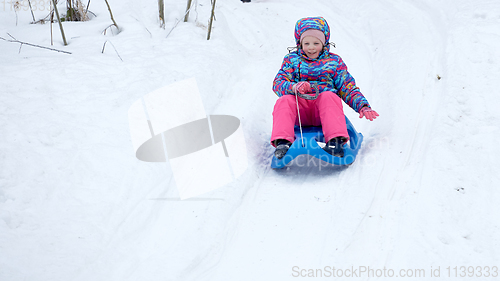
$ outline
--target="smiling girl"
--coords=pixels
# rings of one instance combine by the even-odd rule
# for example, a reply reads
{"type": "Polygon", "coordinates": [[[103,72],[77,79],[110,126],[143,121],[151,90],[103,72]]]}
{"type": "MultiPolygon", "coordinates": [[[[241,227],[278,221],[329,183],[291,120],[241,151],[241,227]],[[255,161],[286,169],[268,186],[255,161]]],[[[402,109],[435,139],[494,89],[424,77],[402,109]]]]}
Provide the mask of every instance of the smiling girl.
{"type": "Polygon", "coordinates": [[[294,126],[298,124],[298,117],[297,106],[300,110],[300,119],[303,125],[310,126],[322,126],[326,144],[324,150],[333,155],[340,157],[344,155],[342,145],[349,140],[342,105],[342,100],[358,113],[360,118],[364,117],[372,121],[379,115],[371,107],[356,85],[354,79],[349,73],[345,64],[339,56],[329,51],[330,43],[329,44],[330,30],[328,24],[324,18],[320,17],[302,18],[295,24],[295,35],[297,50],[286,55],[279,71],[274,80],[273,89],[279,98],[275,105],[273,113],[273,127],[271,139],[271,144],[276,147],[275,155],[278,159],[282,159],[295,139],[294,126]],[[316,100],[308,100],[300,98],[296,99],[295,94],[312,94],[312,88],[317,88],[320,93],[316,100]]]}

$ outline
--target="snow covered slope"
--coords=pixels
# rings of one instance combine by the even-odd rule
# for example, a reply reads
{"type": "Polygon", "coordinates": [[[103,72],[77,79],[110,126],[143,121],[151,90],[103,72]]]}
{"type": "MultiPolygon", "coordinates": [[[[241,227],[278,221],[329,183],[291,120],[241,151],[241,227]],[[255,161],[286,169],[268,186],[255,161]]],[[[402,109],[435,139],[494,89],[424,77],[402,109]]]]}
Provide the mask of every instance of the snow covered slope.
{"type": "MultiPolygon", "coordinates": [[[[431,275],[468,281],[462,270],[484,280],[494,280],[495,269],[500,276],[499,172],[499,119],[495,102],[500,84],[500,4],[497,0],[385,1],[254,0],[246,5],[237,0],[218,0],[211,41],[205,40],[211,1],[197,0],[188,23],[176,22],[184,16],[185,1],[166,0],[166,29],[158,28],[156,1],[109,0],[121,33],[100,33],[111,23],[104,2],[91,2],[90,9],[98,16],[86,23],[64,23],[69,46],[63,47],[58,28],[54,25],[54,48],[69,51],[71,55],[20,45],[0,40],[0,166],[0,280],[290,280],[298,276],[328,277],[334,266],[336,275],[343,273],[359,280],[387,280],[412,274],[419,280],[436,280],[431,275]],[[348,168],[329,166],[304,157],[285,170],[270,170],[272,110],[276,98],[270,87],[288,46],[294,46],[293,29],[297,19],[308,16],[324,16],[332,28],[332,40],[366,97],[381,116],[374,122],[358,119],[357,114],[345,106],[345,113],[366,139],[356,162],[348,168]],[[180,201],[169,165],[141,162],[135,158],[130,138],[127,111],[134,102],[155,89],[191,77],[196,77],[207,114],[228,114],[240,118],[247,140],[249,169],[233,183],[199,197],[180,201]]],[[[0,37],[9,38],[7,32],[19,40],[50,47],[50,26],[29,24],[32,15],[24,9],[15,13],[7,3],[0,12],[0,37]]],[[[48,11],[36,11],[36,18],[44,17],[48,11]]]]}

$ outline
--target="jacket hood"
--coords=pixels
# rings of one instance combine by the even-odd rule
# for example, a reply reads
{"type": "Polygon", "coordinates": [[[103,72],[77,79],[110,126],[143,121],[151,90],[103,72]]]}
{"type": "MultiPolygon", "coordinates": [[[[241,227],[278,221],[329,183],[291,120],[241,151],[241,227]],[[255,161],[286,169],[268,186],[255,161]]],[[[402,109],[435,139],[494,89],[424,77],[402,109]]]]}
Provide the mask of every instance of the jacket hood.
{"type": "Polygon", "coordinates": [[[325,45],[328,51],[329,49],[330,29],[328,24],[326,20],[322,17],[309,17],[307,18],[303,18],[297,21],[295,28],[295,38],[297,47],[300,47],[300,37],[306,30],[311,29],[316,29],[322,31],[325,35],[325,45]]]}

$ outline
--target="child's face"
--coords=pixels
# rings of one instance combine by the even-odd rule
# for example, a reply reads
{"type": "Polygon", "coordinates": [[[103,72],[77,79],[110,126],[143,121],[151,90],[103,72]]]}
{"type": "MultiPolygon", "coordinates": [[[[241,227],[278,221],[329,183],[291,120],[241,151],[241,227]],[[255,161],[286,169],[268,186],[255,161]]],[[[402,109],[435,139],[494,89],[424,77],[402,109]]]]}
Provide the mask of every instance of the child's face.
{"type": "Polygon", "coordinates": [[[310,36],[307,36],[303,38],[302,43],[302,48],[308,57],[312,59],[316,59],[321,53],[323,46],[322,42],[318,39],[314,37],[310,36]]]}

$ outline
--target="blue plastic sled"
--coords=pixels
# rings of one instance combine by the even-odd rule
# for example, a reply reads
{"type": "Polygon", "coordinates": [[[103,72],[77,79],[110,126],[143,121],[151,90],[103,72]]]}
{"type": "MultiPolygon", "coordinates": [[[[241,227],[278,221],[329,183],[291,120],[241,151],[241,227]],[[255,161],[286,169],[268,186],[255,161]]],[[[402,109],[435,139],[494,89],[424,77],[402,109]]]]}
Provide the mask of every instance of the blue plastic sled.
{"type": "Polygon", "coordinates": [[[349,165],[354,162],[363,140],[363,135],[357,132],[348,118],[345,116],[348,133],[350,138],[348,143],[343,145],[344,151],[344,157],[337,157],[330,154],[325,151],[319,146],[318,142],[325,142],[323,133],[321,127],[303,127],[302,129],[304,142],[302,141],[299,127],[295,125],[295,140],[285,156],[278,160],[274,155],[270,166],[274,169],[279,169],[284,167],[299,155],[306,154],[317,158],[323,161],[337,165],[349,165]]]}

